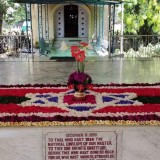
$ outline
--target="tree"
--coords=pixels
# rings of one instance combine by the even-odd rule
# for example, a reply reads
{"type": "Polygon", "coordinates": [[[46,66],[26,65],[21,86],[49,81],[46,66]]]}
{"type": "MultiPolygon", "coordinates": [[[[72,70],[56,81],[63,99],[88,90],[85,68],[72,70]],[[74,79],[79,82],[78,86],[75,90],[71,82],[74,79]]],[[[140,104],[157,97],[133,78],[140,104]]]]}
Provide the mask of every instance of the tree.
{"type": "Polygon", "coordinates": [[[7,21],[7,24],[13,25],[19,22],[20,21],[24,21],[25,19],[25,6],[22,4],[14,4],[14,6],[12,6],[12,12],[6,14],[5,17],[5,21],[7,21]]]}
{"type": "Polygon", "coordinates": [[[2,29],[3,17],[6,13],[7,9],[7,2],[3,0],[0,0],[0,35],[2,33],[2,29]]]}
{"type": "Polygon", "coordinates": [[[23,4],[20,4],[9,2],[6,0],[0,0],[0,34],[2,34],[2,26],[4,19],[7,23],[8,24],[12,24],[17,22],[21,20],[25,20],[25,10],[23,4]]]}
{"type": "Polygon", "coordinates": [[[124,18],[125,30],[125,34],[134,34],[147,35],[160,33],[160,5],[159,0],[127,0],[128,2],[132,2],[130,3],[126,3],[124,6],[124,18]]]}

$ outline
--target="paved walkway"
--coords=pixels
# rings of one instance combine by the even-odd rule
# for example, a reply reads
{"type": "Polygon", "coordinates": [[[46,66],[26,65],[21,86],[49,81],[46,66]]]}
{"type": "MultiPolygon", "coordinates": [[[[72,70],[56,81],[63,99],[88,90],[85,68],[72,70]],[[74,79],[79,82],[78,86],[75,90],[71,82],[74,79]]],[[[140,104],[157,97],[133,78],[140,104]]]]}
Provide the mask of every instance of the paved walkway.
{"type": "MultiPolygon", "coordinates": [[[[91,75],[94,83],[102,84],[111,83],[153,83],[160,82],[160,59],[154,59],[147,61],[141,61],[134,59],[122,59],[118,58],[110,59],[103,57],[97,59],[91,59],[86,62],[85,72],[91,75]]],[[[52,61],[47,57],[36,57],[33,62],[29,59],[25,61],[18,60],[14,59],[10,61],[0,61],[0,84],[7,84],[5,85],[14,84],[29,84],[27,83],[33,84],[38,83],[49,84],[47,83],[54,84],[66,84],[70,73],[76,70],[76,62],[58,62],[52,61]]]]}

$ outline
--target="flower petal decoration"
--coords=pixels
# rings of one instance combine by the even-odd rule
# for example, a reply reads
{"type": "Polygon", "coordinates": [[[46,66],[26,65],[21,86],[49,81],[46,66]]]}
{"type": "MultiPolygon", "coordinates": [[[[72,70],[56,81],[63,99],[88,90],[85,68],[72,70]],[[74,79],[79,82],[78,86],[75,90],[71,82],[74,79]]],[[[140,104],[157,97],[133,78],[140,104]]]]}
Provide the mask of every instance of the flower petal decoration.
{"type": "Polygon", "coordinates": [[[160,84],[141,84],[130,85],[122,84],[123,85],[116,84],[98,85],[94,84],[92,91],[85,90],[86,96],[85,101],[77,101],[73,99],[74,90],[69,90],[67,86],[61,85],[56,86],[47,84],[49,85],[36,85],[36,88],[34,85],[10,86],[4,86],[0,88],[0,126],[45,126],[68,125],[160,125],[160,84]]]}

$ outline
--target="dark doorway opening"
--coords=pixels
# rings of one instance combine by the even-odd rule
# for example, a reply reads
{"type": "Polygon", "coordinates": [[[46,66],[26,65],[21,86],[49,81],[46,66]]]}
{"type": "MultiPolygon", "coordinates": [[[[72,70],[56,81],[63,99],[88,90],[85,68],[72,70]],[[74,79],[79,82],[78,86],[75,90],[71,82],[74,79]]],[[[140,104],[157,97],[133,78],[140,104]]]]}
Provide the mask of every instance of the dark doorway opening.
{"type": "Polygon", "coordinates": [[[65,22],[64,26],[65,30],[65,37],[78,37],[78,6],[74,5],[70,4],[72,5],[68,5],[64,6],[64,18],[65,22]]]}

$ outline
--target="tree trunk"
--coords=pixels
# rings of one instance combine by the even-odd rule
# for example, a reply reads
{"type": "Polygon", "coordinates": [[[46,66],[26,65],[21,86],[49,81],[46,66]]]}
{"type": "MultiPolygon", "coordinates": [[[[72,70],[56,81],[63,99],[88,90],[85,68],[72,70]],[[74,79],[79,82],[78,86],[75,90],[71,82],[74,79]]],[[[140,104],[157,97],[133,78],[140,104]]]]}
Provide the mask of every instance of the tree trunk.
{"type": "Polygon", "coordinates": [[[2,33],[2,28],[3,18],[3,14],[4,13],[0,12],[0,36],[2,33]]]}

